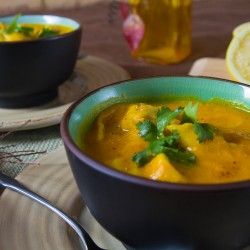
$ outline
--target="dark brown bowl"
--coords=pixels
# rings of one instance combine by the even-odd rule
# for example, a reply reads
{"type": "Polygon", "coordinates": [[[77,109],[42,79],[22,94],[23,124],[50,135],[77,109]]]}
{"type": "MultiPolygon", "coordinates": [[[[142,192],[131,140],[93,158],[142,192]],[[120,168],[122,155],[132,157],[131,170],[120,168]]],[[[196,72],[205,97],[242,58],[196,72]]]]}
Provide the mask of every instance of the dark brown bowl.
{"type": "MultiPolygon", "coordinates": [[[[74,27],[73,31],[68,33],[51,37],[29,41],[7,42],[0,42],[0,92],[0,107],[17,108],[33,106],[41,104],[49,101],[56,97],[58,86],[70,77],[75,65],[81,40],[81,25],[77,22],[71,19],[64,17],[41,15],[25,15],[20,17],[19,23],[37,23],[64,24],[74,27]]],[[[8,23],[13,17],[0,17],[0,22],[8,23]]]]}
{"type": "Polygon", "coordinates": [[[250,108],[249,92],[250,86],[236,84],[232,82],[209,78],[191,77],[156,77],[152,78],[127,81],[99,89],[84,97],[69,108],[61,123],[61,133],[72,171],[84,200],[93,215],[102,226],[128,246],[137,249],[208,249],[215,250],[240,249],[250,245],[250,181],[226,184],[202,185],[175,184],[150,180],[119,172],[96,161],[81,151],[79,147],[79,137],[81,131],[86,131],[99,111],[115,102],[122,102],[162,100],[170,95],[182,97],[194,97],[205,101],[215,97],[230,101],[243,103],[250,108]]]}

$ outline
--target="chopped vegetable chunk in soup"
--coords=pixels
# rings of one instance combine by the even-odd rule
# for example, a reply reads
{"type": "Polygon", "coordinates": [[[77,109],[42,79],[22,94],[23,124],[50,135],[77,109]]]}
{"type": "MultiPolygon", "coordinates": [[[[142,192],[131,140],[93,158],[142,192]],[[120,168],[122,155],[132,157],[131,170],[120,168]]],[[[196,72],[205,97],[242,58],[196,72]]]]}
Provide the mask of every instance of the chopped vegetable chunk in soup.
{"type": "Polygon", "coordinates": [[[250,180],[250,115],[248,111],[237,108],[230,104],[222,102],[208,102],[172,101],[165,104],[147,104],[143,103],[121,104],[115,104],[100,113],[90,129],[82,138],[82,150],[93,158],[112,168],[134,175],[156,180],[178,183],[201,183],[205,184],[224,183],[246,180],[250,180]]]}

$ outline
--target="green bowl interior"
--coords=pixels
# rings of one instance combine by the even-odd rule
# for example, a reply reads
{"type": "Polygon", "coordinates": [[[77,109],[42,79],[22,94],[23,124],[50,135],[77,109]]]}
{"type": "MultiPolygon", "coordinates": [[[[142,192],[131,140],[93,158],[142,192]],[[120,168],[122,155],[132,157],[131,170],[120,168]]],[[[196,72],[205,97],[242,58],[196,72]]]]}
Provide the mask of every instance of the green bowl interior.
{"type": "Polygon", "coordinates": [[[155,77],[151,78],[126,81],[120,84],[111,85],[100,89],[88,96],[75,107],[72,112],[69,119],[69,132],[71,137],[76,144],[79,145],[81,136],[85,133],[99,112],[104,109],[113,104],[123,102],[145,102],[166,101],[170,99],[187,98],[194,98],[202,101],[206,101],[214,99],[219,99],[236,104],[236,105],[248,108],[250,107],[250,88],[246,86],[223,80],[199,77],[155,77]]]}
{"type": "MultiPolygon", "coordinates": [[[[74,28],[72,29],[76,29],[80,27],[80,24],[77,22],[71,19],[64,17],[48,15],[22,15],[24,16],[20,16],[18,20],[18,23],[23,23],[42,24],[52,24],[68,26],[74,28]]],[[[9,23],[13,20],[14,16],[7,16],[5,17],[0,17],[0,22],[8,24],[9,23]]]]}

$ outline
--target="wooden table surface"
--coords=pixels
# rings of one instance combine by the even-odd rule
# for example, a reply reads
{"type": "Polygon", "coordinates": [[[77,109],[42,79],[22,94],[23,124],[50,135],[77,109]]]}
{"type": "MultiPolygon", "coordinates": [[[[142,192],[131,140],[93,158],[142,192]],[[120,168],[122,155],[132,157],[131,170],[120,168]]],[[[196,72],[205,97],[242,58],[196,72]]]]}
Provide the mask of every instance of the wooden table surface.
{"type": "Polygon", "coordinates": [[[231,38],[231,34],[234,27],[244,22],[250,21],[250,0],[193,0],[193,6],[192,17],[193,22],[192,45],[192,53],[189,58],[179,64],[162,66],[149,64],[138,62],[131,58],[128,47],[122,35],[121,28],[121,18],[118,10],[113,17],[113,23],[109,24],[110,0],[104,0],[103,2],[75,10],[68,10],[54,11],[49,13],[63,15],[75,18],[81,22],[83,26],[83,34],[82,38],[81,51],[88,54],[98,56],[112,61],[121,65],[127,69],[131,74],[135,78],[156,75],[184,75],[188,73],[193,62],[197,59],[203,57],[218,57],[223,58],[227,47],[231,38]]]}

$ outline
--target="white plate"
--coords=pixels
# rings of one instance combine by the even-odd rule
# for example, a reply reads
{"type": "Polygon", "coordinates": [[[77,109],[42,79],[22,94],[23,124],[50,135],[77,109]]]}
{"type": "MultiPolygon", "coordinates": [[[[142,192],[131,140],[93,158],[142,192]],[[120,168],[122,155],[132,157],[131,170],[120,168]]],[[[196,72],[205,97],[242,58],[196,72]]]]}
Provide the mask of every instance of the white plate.
{"type": "Polygon", "coordinates": [[[12,109],[0,108],[0,131],[25,130],[50,126],[60,123],[63,113],[65,112],[72,102],[76,100],[83,95],[99,87],[112,83],[128,79],[130,78],[129,73],[119,66],[115,64],[93,56],[87,56],[78,60],[72,77],[62,85],[60,86],[57,99],[45,105],[23,109],[12,109]]]}

